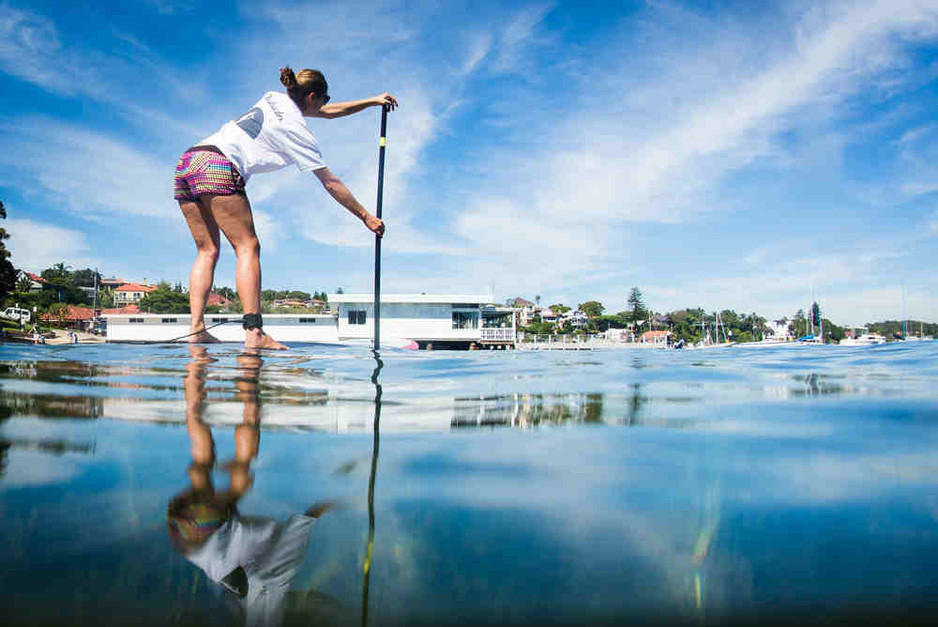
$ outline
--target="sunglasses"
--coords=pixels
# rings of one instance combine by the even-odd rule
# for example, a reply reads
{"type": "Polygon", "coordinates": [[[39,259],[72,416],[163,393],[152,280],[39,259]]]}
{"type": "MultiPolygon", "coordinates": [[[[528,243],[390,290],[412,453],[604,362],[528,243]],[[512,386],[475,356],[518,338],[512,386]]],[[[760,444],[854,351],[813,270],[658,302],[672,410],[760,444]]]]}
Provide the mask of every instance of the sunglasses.
{"type": "Polygon", "coordinates": [[[327,104],[330,100],[332,98],[327,94],[322,96],[323,101],[323,105],[327,104]]]}

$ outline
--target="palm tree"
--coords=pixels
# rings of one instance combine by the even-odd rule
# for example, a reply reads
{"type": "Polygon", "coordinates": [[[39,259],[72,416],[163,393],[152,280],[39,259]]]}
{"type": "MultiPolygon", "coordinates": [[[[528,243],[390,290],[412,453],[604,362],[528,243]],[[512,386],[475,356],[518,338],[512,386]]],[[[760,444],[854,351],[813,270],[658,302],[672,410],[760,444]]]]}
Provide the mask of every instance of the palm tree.
{"type": "Polygon", "coordinates": [[[22,278],[17,282],[16,287],[16,291],[23,293],[29,293],[32,287],[32,282],[30,278],[24,274],[22,278]]]}

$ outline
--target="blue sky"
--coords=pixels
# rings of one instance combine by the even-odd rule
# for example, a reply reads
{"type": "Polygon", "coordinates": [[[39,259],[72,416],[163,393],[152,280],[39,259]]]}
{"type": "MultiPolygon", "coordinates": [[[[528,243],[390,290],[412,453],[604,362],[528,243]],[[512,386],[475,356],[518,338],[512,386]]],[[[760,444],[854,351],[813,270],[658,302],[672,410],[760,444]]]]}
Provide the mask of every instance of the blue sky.
{"type": "MultiPolygon", "coordinates": [[[[571,305],[597,298],[611,311],[624,309],[630,286],[640,286],[650,307],[662,311],[693,305],[790,316],[816,295],[827,315],[843,325],[903,316],[938,321],[938,121],[938,0],[743,2],[579,2],[527,3],[384,1],[201,3],[171,0],[94,4],[0,0],[0,196],[7,205],[14,265],[36,271],[60,261],[133,280],[186,282],[195,250],[172,195],[172,171],[180,152],[250,108],[265,91],[279,89],[279,66],[318,68],[326,74],[334,100],[363,98],[388,89],[402,102],[390,120],[385,210],[388,232],[383,248],[384,292],[487,293],[499,301],[516,296],[571,305]]],[[[371,291],[374,237],[324,192],[315,177],[290,169],[252,178],[248,187],[261,239],[265,288],[371,291]]],[[[308,121],[330,167],[370,210],[375,206],[378,112],[374,109],[346,119],[308,121]]],[[[233,285],[234,256],[224,248],[216,283],[233,285]]]]}

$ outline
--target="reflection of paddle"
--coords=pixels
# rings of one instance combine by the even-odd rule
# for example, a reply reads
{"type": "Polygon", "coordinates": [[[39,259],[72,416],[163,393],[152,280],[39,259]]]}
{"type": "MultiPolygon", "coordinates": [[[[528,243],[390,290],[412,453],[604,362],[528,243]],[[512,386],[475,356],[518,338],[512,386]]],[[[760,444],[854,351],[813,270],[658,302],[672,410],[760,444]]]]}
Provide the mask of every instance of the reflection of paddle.
{"type": "Polygon", "coordinates": [[[361,623],[362,627],[367,627],[371,564],[373,552],[375,532],[374,497],[374,491],[379,450],[379,439],[380,433],[379,429],[382,391],[378,378],[383,365],[379,353],[375,351],[376,368],[373,372],[371,380],[376,389],[374,418],[373,425],[373,450],[368,493],[369,531],[365,557],[363,565],[363,585],[361,623]]]}

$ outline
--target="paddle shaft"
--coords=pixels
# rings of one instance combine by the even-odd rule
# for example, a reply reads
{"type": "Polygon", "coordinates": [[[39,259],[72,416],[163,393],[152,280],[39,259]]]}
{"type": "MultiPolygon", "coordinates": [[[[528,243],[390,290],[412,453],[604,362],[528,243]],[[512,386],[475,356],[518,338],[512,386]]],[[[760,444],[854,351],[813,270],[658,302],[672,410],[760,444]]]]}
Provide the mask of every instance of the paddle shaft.
{"type": "MultiPolygon", "coordinates": [[[[377,191],[376,214],[378,220],[382,219],[384,174],[386,143],[387,116],[389,109],[388,104],[382,107],[379,147],[378,176],[377,191]]],[[[374,285],[374,350],[378,352],[380,344],[380,288],[381,266],[381,236],[375,235],[375,262],[374,285]]]]}

